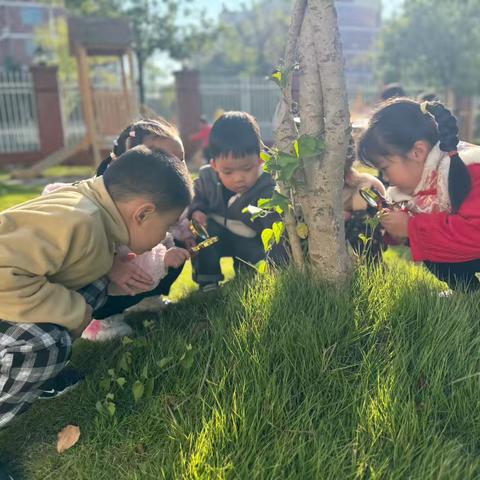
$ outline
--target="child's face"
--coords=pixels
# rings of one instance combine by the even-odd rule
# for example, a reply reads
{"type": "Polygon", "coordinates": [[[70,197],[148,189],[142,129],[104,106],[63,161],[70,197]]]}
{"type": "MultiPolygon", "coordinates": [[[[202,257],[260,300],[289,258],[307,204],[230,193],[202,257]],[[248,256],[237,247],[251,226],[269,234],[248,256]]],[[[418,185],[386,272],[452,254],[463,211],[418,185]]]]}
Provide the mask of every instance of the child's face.
{"type": "Polygon", "coordinates": [[[213,159],[211,165],[218,175],[221,182],[227,189],[235,193],[240,194],[244,193],[254,186],[260,174],[259,169],[261,161],[257,154],[248,155],[244,157],[235,157],[231,155],[225,156],[221,156],[213,159]]]}
{"type": "Polygon", "coordinates": [[[177,222],[184,209],[176,209],[163,212],[159,212],[152,203],[143,201],[127,208],[126,221],[130,239],[128,247],[136,254],[141,254],[149,251],[164,240],[167,233],[177,222]]]}
{"type": "Polygon", "coordinates": [[[421,179],[425,162],[432,148],[428,142],[418,141],[410,151],[405,155],[391,155],[379,158],[378,167],[383,173],[385,180],[389,182],[392,186],[396,186],[402,192],[409,195],[413,194],[421,179]]]}

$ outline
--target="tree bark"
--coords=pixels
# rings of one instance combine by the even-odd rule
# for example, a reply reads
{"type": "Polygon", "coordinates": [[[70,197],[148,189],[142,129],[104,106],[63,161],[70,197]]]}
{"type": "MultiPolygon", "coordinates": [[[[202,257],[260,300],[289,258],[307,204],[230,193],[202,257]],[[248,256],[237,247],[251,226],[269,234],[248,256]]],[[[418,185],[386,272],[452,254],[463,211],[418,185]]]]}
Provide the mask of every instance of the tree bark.
{"type": "Polygon", "coordinates": [[[301,132],[311,135],[318,135],[324,132],[325,152],[321,157],[305,160],[304,165],[307,187],[307,200],[302,206],[309,230],[309,256],[315,270],[324,278],[338,284],[348,281],[351,271],[351,264],[346,247],[343,210],[342,193],[344,178],[344,167],[350,134],[350,123],[343,65],[344,64],[336,14],[333,0],[309,0],[301,35],[303,76],[300,90],[301,132]]]}
{"type": "MultiPolygon", "coordinates": [[[[275,146],[282,151],[290,151],[297,134],[292,111],[292,78],[290,74],[289,80],[278,105],[273,119],[275,134],[275,146]]],[[[287,44],[283,63],[285,67],[290,67],[294,65],[298,38],[304,18],[307,0],[297,0],[293,9],[292,18],[289,30],[287,44]]],[[[285,212],[285,227],[289,238],[293,261],[296,266],[300,268],[304,267],[304,258],[301,243],[296,231],[296,220],[293,212],[285,212]]],[[[285,186],[278,182],[279,189],[282,194],[287,195],[285,186]]]]}

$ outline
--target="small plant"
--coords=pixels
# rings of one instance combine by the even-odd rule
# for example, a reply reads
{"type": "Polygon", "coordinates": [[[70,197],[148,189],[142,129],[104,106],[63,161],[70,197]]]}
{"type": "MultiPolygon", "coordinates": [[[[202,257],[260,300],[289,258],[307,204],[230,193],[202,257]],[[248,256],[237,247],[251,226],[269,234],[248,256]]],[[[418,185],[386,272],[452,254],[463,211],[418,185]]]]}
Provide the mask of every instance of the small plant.
{"type": "MultiPolygon", "coordinates": [[[[262,233],[262,242],[267,255],[275,244],[280,244],[286,231],[286,222],[285,218],[287,214],[292,215],[295,221],[294,229],[299,238],[305,240],[308,236],[308,226],[302,222],[299,213],[301,209],[295,202],[295,198],[298,198],[299,190],[305,185],[302,177],[298,174],[306,160],[320,156],[324,151],[325,145],[323,139],[308,135],[301,135],[296,129],[296,139],[292,142],[290,151],[284,151],[274,148],[261,152],[260,156],[264,163],[264,171],[272,175],[278,186],[271,198],[260,199],[255,206],[251,205],[244,209],[244,213],[250,213],[252,221],[259,217],[263,217],[275,213],[281,216],[283,220],[273,223],[272,228],[265,229],[262,233]]],[[[295,65],[275,70],[269,78],[278,85],[284,95],[289,83],[289,77],[299,67],[295,65]]],[[[260,274],[267,270],[267,263],[262,261],[256,267],[260,274]]]]}

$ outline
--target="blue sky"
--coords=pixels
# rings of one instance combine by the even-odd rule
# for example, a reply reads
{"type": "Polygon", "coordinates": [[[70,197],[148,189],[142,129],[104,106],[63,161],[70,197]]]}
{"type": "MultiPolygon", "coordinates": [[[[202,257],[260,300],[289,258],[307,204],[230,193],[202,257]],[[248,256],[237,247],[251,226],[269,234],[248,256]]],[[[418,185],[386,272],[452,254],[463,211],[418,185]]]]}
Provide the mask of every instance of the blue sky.
{"type": "MultiPolygon", "coordinates": [[[[223,4],[233,9],[238,6],[240,2],[237,0],[195,0],[194,4],[199,6],[201,8],[205,8],[212,16],[216,16],[221,10],[223,4]]],[[[403,0],[383,0],[384,10],[384,15],[388,16],[398,8],[403,2],[403,0]]]]}

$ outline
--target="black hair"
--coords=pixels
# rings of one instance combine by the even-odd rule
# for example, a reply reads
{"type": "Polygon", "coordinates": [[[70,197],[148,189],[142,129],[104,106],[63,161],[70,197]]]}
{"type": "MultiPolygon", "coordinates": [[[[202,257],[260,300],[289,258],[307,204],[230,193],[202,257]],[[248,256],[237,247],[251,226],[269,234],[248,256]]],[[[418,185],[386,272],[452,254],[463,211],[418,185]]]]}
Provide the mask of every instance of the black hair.
{"type": "Polygon", "coordinates": [[[471,190],[471,179],[468,169],[457,152],[457,146],[459,141],[457,123],[455,117],[439,102],[425,102],[426,113],[423,112],[419,103],[408,99],[394,99],[380,106],[371,119],[368,127],[362,135],[358,147],[358,157],[364,163],[370,166],[377,167],[379,158],[394,155],[406,156],[418,140],[426,140],[432,147],[440,141],[440,150],[449,153],[451,160],[448,181],[449,194],[453,212],[457,211],[471,190]]]}
{"type": "Polygon", "coordinates": [[[181,140],[177,128],[162,118],[157,118],[145,119],[134,122],[126,127],[120,134],[114,142],[112,153],[101,162],[96,172],[97,176],[103,175],[113,160],[117,158],[128,150],[138,145],[142,145],[147,137],[154,136],[161,138],[171,138],[181,140]]]}
{"type": "Polygon", "coordinates": [[[262,144],[259,126],[255,118],[251,115],[245,112],[231,111],[223,114],[216,120],[212,127],[209,138],[209,152],[212,159],[222,156],[232,155],[236,157],[243,157],[254,154],[259,155],[261,150],[262,144]]]}
{"type": "Polygon", "coordinates": [[[402,86],[398,83],[391,83],[389,84],[384,86],[381,95],[382,100],[387,100],[391,98],[401,97],[405,97],[406,93],[402,86]]]}
{"type": "Polygon", "coordinates": [[[136,197],[145,197],[155,204],[156,208],[160,211],[176,209],[183,209],[191,203],[192,195],[191,180],[185,163],[175,157],[159,151],[154,152],[142,145],[129,150],[118,158],[105,172],[103,176],[106,188],[114,201],[126,201],[136,197]]]}

